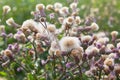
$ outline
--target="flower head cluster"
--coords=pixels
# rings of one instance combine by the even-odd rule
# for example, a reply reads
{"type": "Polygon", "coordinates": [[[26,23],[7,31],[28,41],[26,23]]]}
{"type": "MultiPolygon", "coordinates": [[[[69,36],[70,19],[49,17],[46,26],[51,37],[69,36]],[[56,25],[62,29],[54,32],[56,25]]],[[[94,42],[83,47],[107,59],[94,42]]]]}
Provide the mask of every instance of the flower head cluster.
{"type": "MultiPolygon", "coordinates": [[[[55,3],[54,5],[50,4],[46,6],[43,4],[37,4],[36,7],[36,11],[33,11],[32,14],[34,17],[33,19],[29,19],[23,22],[23,24],[19,25],[13,20],[13,18],[8,19],[6,22],[9,26],[14,26],[15,28],[15,32],[13,36],[14,37],[8,37],[11,36],[6,34],[5,27],[6,26],[0,25],[0,33],[2,33],[1,37],[6,41],[4,44],[5,44],[5,48],[0,53],[0,62],[2,65],[2,67],[5,67],[13,65],[13,63],[17,65],[18,69],[16,70],[26,72],[25,77],[29,79],[28,76],[36,77],[35,78],[36,80],[42,77],[44,79],[48,79],[48,75],[51,79],[60,80],[68,80],[80,78],[83,80],[83,74],[85,74],[88,78],[90,77],[96,79],[101,79],[105,78],[105,76],[110,80],[110,78],[116,79],[119,76],[120,72],[119,64],[120,52],[120,43],[118,38],[117,37],[119,33],[116,31],[111,32],[111,38],[104,32],[93,32],[99,30],[99,27],[97,23],[93,21],[91,22],[85,22],[87,24],[83,25],[80,24],[85,21],[80,18],[79,13],[79,8],[77,8],[78,4],[77,1],[72,2],[69,7],[65,6],[64,6],[60,3],[55,3]],[[7,43],[7,39],[8,39],[11,38],[15,40],[11,43],[12,44],[7,43]],[[48,13],[44,12],[48,11],[48,13]],[[26,74],[31,74],[29,75],[26,74]]],[[[5,7],[4,8],[4,12],[8,13],[11,9],[7,6],[5,7]]],[[[16,66],[13,67],[16,68],[16,66]]]]}

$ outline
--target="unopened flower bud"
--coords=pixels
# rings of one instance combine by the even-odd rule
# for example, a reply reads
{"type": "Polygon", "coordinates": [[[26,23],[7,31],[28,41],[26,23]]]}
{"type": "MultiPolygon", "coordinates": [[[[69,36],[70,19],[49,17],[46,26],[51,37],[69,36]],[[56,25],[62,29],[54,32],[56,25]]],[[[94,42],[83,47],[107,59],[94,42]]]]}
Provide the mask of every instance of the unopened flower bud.
{"type": "Polygon", "coordinates": [[[56,50],[55,53],[56,56],[59,57],[61,56],[61,51],[60,50],[56,50]]]}
{"type": "Polygon", "coordinates": [[[11,50],[6,49],[4,52],[5,55],[11,59],[13,59],[13,55],[11,50]]]}
{"type": "Polygon", "coordinates": [[[46,64],[46,61],[45,60],[41,60],[41,64],[44,65],[46,64]]]}
{"type": "Polygon", "coordinates": [[[116,64],[114,67],[115,72],[116,74],[120,74],[120,64],[116,64]]]}
{"type": "Polygon", "coordinates": [[[70,68],[74,65],[73,64],[72,62],[68,62],[67,64],[66,62],[66,67],[69,68],[70,68]]]}
{"type": "Polygon", "coordinates": [[[32,56],[36,53],[32,50],[29,50],[28,53],[28,54],[32,56]]]}
{"type": "Polygon", "coordinates": [[[38,46],[36,48],[37,52],[42,53],[45,51],[44,48],[42,48],[40,44],[35,45],[38,46]]]}

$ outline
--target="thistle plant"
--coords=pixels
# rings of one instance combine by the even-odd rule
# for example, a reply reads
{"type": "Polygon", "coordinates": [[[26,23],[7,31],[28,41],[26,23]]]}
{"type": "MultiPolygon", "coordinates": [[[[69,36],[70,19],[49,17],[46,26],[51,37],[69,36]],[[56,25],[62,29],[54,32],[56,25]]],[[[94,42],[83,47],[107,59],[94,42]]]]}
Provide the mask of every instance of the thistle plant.
{"type": "MultiPolygon", "coordinates": [[[[43,4],[37,4],[35,9],[37,10],[31,12],[31,15],[33,15],[33,18],[25,21],[21,25],[16,23],[13,18],[9,18],[6,22],[6,24],[11,27],[9,28],[14,28],[14,33],[12,30],[11,33],[6,33],[6,30],[4,25],[1,20],[0,31],[0,36],[3,42],[4,42],[3,46],[4,46],[3,50],[0,51],[0,59],[1,69],[7,74],[6,77],[10,80],[107,80],[105,79],[111,80],[115,80],[119,79],[120,70],[119,66],[120,66],[119,60],[120,54],[120,41],[118,37],[119,32],[115,31],[110,32],[112,33],[106,32],[98,31],[100,27],[98,25],[93,17],[90,17],[86,19],[82,19],[79,15],[78,1],[76,0],[68,6],[64,6],[60,3],[56,2],[54,5],[50,4],[46,6],[43,4]],[[8,43],[9,39],[13,39],[12,43],[8,43]]],[[[3,12],[5,15],[11,10],[9,9],[4,9],[3,7],[3,12]]]]}

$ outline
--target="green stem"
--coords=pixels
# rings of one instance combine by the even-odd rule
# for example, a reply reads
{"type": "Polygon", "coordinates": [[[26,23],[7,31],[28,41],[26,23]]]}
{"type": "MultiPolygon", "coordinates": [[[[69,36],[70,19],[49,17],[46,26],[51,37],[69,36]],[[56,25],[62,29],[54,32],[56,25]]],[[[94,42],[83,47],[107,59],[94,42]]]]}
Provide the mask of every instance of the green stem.
{"type": "Polygon", "coordinates": [[[102,70],[99,70],[99,80],[101,79],[101,76],[102,70]]]}
{"type": "Polygon", "coordinates": [[[81,68],[79,64],[78,63],[78,67],[80,76],[80,80],[83,80],[81,68]]]}
{"type": "Polygon", "coordinates": [[[5,37],[3,38],[4,42],[5,50],[7,47],[7,38],[5,37]]]}
{"type": "Polygon", "coordinates": [[[36,61],[38,57],[37,54],[38,54],[35,46],[35,41],[34,39],[32,44],[35,52],[35,61],[36,61]]]}
{"type": "Polygon", "coordinates": [[[19,63],[20,62],[15,61],[17,64],[23,68],[25,72],[29,72],[26,68],[19,63]]]}
{"type": "Polygon", "coordinates": [[[55,80],[56,76],[55,65],[56,61],[55,63],[55,55],[53,53],[53,77],[55,80]]]}

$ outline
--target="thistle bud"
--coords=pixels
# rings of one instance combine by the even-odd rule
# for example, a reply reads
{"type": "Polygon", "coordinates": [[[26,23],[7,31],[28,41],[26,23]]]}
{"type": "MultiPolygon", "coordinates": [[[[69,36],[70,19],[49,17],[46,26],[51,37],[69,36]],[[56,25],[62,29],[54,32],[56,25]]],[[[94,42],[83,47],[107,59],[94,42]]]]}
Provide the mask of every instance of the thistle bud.
{"type": "Polygon", "coordinates": [[[120,64],[115,64],[114,70],[115,70],[116,75],[119,74],[120,74],[120,64]]]}
{"type": "Polygon", "coordinates": [[[72,62],[68,62],[67,64],[66,62],[66,67],[69,68],[70,68],[74,65],[73,64],[72,62]]]}
{"type": "Polygon", "coordinates": [[[37,52],[42,53],[45,51],[44,48],[42,48],[40,44],[35,45],[38,46],[36,48],[37,52]]]}
{"type": "Polygon", "coordinates": [[[6,49],[4,52],[5,55],[11,59],[13,59],[13,55],[11,50],[6,49]]]}
{"type": "Polygon", "coordinates": [[[32,56],[36,53],[32,50],[29,50],[28,53],[31,57],[32,56]]]}

